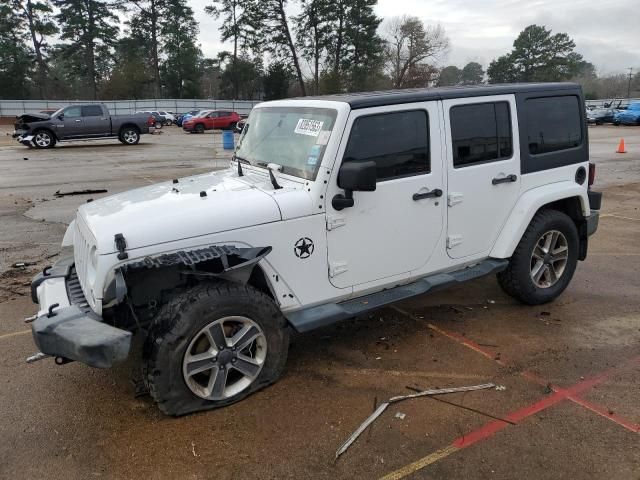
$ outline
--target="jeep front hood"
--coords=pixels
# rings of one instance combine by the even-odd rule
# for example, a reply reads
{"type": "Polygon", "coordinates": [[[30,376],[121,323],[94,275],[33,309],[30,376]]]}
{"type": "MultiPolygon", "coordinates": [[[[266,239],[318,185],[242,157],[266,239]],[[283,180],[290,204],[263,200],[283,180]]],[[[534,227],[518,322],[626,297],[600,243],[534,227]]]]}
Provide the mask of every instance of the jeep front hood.
{"type": "Polygon", "coordinates": [[[234,171],[226,170],[182,179],[178,183],[166,182],[136,189],[100,199],[83,205],[79,208],[78,215],[95,237],[99,254],[106,254],[116,252],[114,236],[121,232],[125,238],[128,251],[142,247],[282,220],[277,203],[272,196],[250,184],[240,181],[234,171]],[[204,191],[207,196],[201,196],[204,191]]]}

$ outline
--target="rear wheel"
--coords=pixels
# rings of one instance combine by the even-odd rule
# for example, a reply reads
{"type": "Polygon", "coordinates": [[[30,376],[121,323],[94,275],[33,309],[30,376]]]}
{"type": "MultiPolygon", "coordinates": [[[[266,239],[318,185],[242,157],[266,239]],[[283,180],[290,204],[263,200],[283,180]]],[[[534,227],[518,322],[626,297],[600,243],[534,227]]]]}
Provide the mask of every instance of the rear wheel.
{"type": "Polygon", "coordinates": [[[517,247],[506,270],[497,275],[500,286],[509,295],[524,303],[532,305],[550,302],[559,296],[569,284],[577,266],[579,243],[577,227],[571,218],[562,212],[554,210],[542,210],[535,215],[517,247]]]}
{"type": "Polygon", "coordinates": [[[162,129],[163,125],[164,124],[160,121],[155,121],[155,124],[154,125],[156,129],[162,129]]]}
{"type": "Polygon", "coordinates": [[[203,124],[199,124],[195,125],[194,129],[196,133],[204,133],[205,129],[205,128],[203,124]]]}
{"type": "Polygon", "coordinates": [[[125,127],[120,131],[119,138],[120,142],[126,145],[134,145],[139,143],[140,137],[140,133],[136,128],[132,127],[125,127]]]}
{"type": "Polygon", "coordinates": [[[228,130],[230,130],[235,132],[237,124],[236,122],[233,122],[229,125],[228,130]]]}
{"type": "Polygon", "coordinates": [[[54,135],[50,131],[46,130],[39,130],[34,133],[33,142],[34,146],[39,149],[53,148],[56,143],[56,139],[54,135]]]}
{"type": "Polygon", "coordinates": [[[286,321],[273,301],[265,295],[252,287],[224,282],[216,282],[198,286],[176,297],[161,309],[147,338],[144,355],[144,368],[150,393],[164,413],[176,416],[229,405],[276,381],[283,370],[287,357],[289,334],[286,321]]]}

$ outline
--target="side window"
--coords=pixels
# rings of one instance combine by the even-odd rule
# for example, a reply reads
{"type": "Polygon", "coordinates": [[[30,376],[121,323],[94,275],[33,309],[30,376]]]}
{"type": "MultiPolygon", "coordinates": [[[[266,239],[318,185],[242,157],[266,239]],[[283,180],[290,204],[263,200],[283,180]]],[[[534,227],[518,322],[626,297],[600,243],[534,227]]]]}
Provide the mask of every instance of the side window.
{"type": "Polygon", "coordinates": [[[68,108],[64,110],[64,117],[67,118],[77,118],[81,117],[81,107],[79,106],[75,106],[71,107],[68,107],[68,108]]]}
{"type": "Polygon", "coordinates": [[[102,109],[100,106],[96,105],[89,105],[91,106],[86,106],[82,107],[82,116],[85,117],[101,117],[103,114],[102,109]]]}
{"type": "Polygon", "coordinates": [[[529,152],[534,155],[568,149],[580,146],[582,142],[582,124],[580,113],[579,101],[577,96],[561,96],[557,97],[534,98],[526,100],[525,104],[529,152]]]}
{"type": "Polygon", "coordinates": [[[430,173],[430,165],[428,119],[427,112],[422,110],[387,113],[360,117],[354,122],[344,156],[344,161],[375,161],[377,166],[377,181],[382,181],[400,177],[430,173]]]}
{"type": "Polygon", "coordinates": [[[209,118],[218,118],[219,116],[219,112],[213,112],[206,116],[209,118]]]}
{"type": "Polygon", "coordinates": [[[510,158],[513,153],[513,146],[509,105],[507,102],[495,102],[455,106],[450,109],[450,118],[454,169],[472,165],[510,158]]]}

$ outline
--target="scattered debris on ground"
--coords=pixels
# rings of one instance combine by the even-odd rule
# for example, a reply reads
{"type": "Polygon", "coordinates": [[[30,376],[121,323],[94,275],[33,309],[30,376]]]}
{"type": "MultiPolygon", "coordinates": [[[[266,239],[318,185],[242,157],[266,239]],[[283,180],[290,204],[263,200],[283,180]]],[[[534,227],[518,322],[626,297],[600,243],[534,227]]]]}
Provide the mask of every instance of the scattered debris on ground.
{"type": "Polygon", "coordinates": [[[479,385],[462,387],[456,387],[440,389],[433,389],[421,391],[413,394],[393,397],[378,406],[376,410],[366,419],[336,451],[335,458],[337,460],[339,456],[343,454],[368,427],[383,413],[390,404],[396,403],[405,400],[415,398],[453,393],[473,391],[487,389],[496,387],[495,383],[488,383],[479,385]]]}

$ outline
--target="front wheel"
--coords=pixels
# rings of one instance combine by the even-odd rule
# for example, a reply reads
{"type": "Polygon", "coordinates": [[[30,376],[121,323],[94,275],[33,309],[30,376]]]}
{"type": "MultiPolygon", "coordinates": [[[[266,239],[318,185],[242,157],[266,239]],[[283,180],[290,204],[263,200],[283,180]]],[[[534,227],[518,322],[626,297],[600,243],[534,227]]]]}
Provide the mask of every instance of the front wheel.
{"type": "Polygon", "coordinates": [[[196,124],[194,128],[196,133],[200,133],[198,134],[204,133],[205,129],[204,125],[202,124],[196,124]]]}
{"type": "Polygon", "coordinates": [[[50,131],[46,130],[40,130],[35,132],[34,136],[32,141],[34,146],[39,149],[53,148],[56,143],[56,139],[50,131]]]}
{"type": "Polygon", "coordinates": [[[147,338],[144,353],[144,369],[150,393],[163,412],[176,416],[229,405],[276,381],[283,370],[288,352],[289,334],[286,321],[272,299],[252,287],[225,282],[203,284],[175,297],[161,309],[147,338]]]}
{"type": "Polygon", "coordinates": [[[544,210],[537,213],[529,225],[515,251],[506,270],[497,275],[500,286],[509,295],[526,304],[533,305],[546,303],[554,300],[565,290],[573,276],[577,265],[579,244],[577,227],[571,218],[563,212],[552,210],[544,210]]]}

